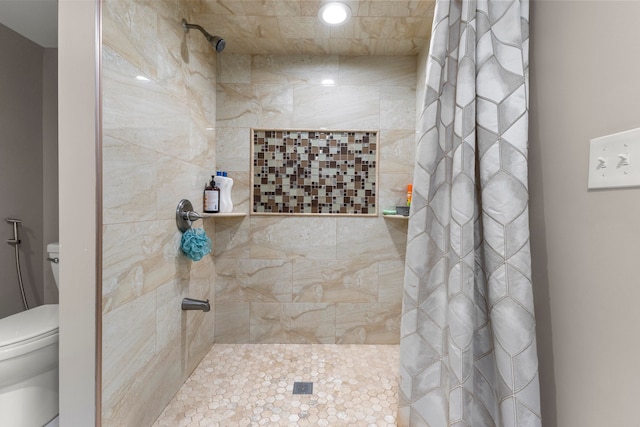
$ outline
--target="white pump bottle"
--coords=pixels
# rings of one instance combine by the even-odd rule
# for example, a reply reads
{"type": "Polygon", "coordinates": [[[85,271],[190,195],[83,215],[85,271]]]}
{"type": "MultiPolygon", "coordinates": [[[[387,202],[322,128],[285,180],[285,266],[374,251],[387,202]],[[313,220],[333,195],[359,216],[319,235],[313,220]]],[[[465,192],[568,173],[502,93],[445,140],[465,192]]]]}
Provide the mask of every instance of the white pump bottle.
{"type": "Polygon", "coordinates": [[[233,203],[231,197],[231,191],[233,184],[233,179],[228,177],[226,171],[221,173],[222,172],[218,171],[215,178],[216,183],[220,190],[219,213],[228,213],[233,212],[233,203]]]}

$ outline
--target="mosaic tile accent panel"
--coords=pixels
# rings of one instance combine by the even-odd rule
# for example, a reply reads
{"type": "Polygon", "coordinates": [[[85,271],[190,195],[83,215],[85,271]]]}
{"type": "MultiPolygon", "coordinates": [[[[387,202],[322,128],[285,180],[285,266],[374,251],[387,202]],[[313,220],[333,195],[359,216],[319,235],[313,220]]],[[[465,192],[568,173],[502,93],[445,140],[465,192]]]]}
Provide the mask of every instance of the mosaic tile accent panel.
{"type": "Polygon", "coordinates": [[[252,130],[252,159],[253,214],[282,214],[377,215],[377,197],[378,131],[324,131],[302,130],[252,130]]]}

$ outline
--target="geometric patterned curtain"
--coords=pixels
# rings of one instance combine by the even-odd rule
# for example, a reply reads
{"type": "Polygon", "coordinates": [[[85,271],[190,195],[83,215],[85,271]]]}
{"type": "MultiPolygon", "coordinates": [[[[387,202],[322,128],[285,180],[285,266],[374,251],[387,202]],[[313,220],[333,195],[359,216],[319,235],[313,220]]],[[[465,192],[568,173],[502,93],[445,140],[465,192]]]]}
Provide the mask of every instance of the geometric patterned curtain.
{"type": "Polygon", "coordinates": [[[541,420],[529,239],[527,150],[528,140],[528,24],[529,5],[527,1],[443,1],[437,0],[426,77],[426,92],[418,125],[418,138],[406,259],[400,353],[400,389],[399,426],[453,426],[541,426],[541,420]]]}

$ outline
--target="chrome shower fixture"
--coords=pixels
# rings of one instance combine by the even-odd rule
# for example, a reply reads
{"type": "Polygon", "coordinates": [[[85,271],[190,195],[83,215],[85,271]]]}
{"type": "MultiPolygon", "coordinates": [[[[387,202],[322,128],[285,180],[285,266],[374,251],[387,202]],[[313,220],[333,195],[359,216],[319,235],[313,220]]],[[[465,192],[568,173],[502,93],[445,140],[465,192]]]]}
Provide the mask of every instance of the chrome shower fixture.
{"type": "Polygon", "coordinates": [[[218,36],[214,36],[209,33],[205,30],[199,25],[193,24],[189,24],[184,18],[181,23],[186,34],[191,28],[199,30],[205,36],[207,40],[216,51],[217,52],[222,52],[226,46],[225,40],[218,36]]]}

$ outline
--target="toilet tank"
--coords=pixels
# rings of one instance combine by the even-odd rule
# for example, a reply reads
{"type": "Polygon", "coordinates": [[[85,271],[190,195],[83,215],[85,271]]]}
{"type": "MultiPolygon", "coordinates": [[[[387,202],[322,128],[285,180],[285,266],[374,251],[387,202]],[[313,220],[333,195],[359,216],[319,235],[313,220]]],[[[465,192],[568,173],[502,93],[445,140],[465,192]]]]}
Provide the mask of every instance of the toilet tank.
{"type": "Polygon", "coordinates": [[[60,287],[59,286],[59,242],[54,242],[47,245],[48,259],[50,263],[54,278],[56,286],[60,287]]]}

